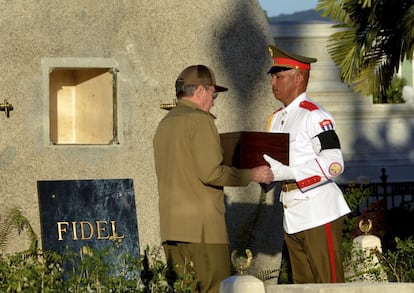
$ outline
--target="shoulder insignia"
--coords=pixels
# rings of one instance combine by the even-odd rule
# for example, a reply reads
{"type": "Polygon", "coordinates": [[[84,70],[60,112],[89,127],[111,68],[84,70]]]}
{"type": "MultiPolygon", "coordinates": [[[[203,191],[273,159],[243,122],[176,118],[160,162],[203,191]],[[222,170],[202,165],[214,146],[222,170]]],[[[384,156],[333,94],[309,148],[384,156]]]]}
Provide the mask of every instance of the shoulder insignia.
{"type": "Polygon", "coordinates": [[[340,175],[341,174],[343,169],[341,164],[338,162],[335,162],[331,163],[329,167],[329,171],[330,175],[335,177],[336,176],[340,175]]]}
{"type": "Polygon", "coordinates": [[[269,131],[270,131],[271,126],[273,118],[275,113],[279,111],[281,108],[277,110],[272,113],[268,118],[267,124],[266,126],[266,130],[269,131]]]}
{"type": "Polygon", "coordinates": [[[317,105],[309,101],[302,101],[299,106],[302,108],[309,110],[310,111],[317,110],[320,108],[317,105]]]}
{"type": "Polygon", "coordinates": [[[322,128],[322,130],[326,131],[330,130],[334,130],[333,122],[329,119],[325,119],[319,123],[321,128],[322,128]]]}
{"type": "Polygon", "coordinates": [[[272,121],[275,113],[276,113],[282,110],[283,108],[284,107],[280,107],[280,108],[273,112],[268,119],[266,128],[268,132],[269,131],[270,131],[272,121]]]}

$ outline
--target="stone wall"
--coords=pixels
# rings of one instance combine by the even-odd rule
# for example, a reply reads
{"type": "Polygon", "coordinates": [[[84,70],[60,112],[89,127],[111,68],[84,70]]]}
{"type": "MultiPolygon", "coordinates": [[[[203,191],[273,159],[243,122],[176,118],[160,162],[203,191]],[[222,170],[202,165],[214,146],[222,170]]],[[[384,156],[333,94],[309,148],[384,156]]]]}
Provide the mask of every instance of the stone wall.
{"type": "MultiPolygon", "coordinates": [[[[6,99],[15,107],[8,118],[0,111],[0,178],[1,214],[11,207],[18,207],[29,220],[40,238],[39,208],[36,185],[38,180],[101,179],[132,178],[134,182],[140,242],[141,246],[159,244],[158,198],[152,151],[152,140],[157,124],[166,113],[159,104],[172,102],[174,95],[174,82],[180,71],[190,64],[206,64],[214,70],[218,81],[229,88],[229,92],[220,95],[212,112],[218,117],[217,125],[220,132],[247,130],[264,130],[269,110],[278,107],[271,94],[269,79],[266,73],[271,63],[265,46],[273,40],[266,18],[257,1],[231,0],[191,1],[104,0],[38,1],[2,1],[0,16],[1,55],[0,66],[3,70],[0,76],[1,100],[6,99]],[[50,140],[48,75],[55,65],[63,67],[110,67],[116,70],[117,120],[118,142],[107,145],[53,145],[50,140]]],[[[247,234],[245,225],[252,219],[257,209],[260,193],[257,185],[252,184],[247,188],[226,188],[231,239],[247,234]]],[[[254,253],[269,256],[277,265],[281,249],[280,214],[270,195],[260,218],[259,226],[254,229],[260,235],[254,253]]],[[[17,249],[24,249],[20,242],[11,241],[17,249]]]]}

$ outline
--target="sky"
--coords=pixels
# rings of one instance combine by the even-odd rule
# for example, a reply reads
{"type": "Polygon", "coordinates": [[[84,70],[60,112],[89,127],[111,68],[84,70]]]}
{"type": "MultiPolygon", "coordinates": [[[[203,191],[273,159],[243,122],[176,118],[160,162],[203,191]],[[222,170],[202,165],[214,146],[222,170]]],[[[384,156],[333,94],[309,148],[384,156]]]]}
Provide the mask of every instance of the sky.
{"type": "Polygon", "coordinates": [[[267,11],[268,17],[277,16],[281,14],[290,14],[295,12],[307,10],[315,8],[319,0],[258,0],[263,9],[267,11]]]}

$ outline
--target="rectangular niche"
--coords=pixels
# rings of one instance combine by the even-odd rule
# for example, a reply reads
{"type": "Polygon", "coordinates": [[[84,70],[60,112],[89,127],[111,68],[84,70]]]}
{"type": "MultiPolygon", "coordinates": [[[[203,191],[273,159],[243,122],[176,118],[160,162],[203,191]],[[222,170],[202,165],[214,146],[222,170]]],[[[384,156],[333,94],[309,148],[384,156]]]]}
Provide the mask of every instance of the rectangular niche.
{"type": "Polygon", "coordinates": [[[116,93],[116,70],[113,68],[105,68],[83,67],[81,68],[55,67],[49,69],[49,116],[50,138],[51,143],[56,145],[65,144],[104,145],[117,143],[117,125],[116,104],[117,100],[116,93]]]}

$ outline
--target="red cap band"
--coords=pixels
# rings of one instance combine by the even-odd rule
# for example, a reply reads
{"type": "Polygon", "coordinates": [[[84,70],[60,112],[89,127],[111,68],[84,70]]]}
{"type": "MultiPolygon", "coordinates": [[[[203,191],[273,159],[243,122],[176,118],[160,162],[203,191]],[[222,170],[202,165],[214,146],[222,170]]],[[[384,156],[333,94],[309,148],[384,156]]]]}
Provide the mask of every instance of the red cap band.
{"type": "Polygon", "coordinates": [[[276,57],[277,58],[272,58],[273,60],[273,64],[272,66],[284,67],[288,67],[305,70],[310,70],[311,67],[310,64],[300,62],[296,60],[288,58],[284,58],[276,57]]]}

